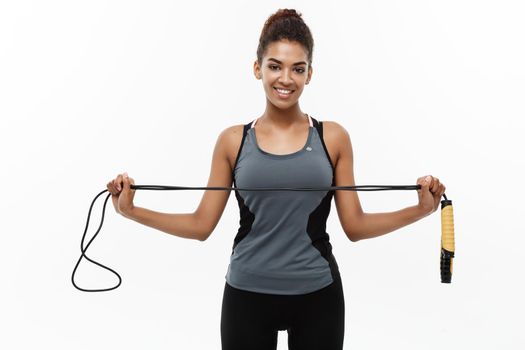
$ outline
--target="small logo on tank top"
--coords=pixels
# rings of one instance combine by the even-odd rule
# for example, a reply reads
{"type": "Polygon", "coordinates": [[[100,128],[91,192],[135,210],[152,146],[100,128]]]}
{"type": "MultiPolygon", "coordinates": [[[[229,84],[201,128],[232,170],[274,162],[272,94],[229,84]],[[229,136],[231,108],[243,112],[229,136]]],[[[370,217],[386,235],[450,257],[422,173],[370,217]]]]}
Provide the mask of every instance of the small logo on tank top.
{"type": "Polygon", "coordinates": [[[312,151],[312,149],[309,145],[306,149],[308,151],[312,151]]]}

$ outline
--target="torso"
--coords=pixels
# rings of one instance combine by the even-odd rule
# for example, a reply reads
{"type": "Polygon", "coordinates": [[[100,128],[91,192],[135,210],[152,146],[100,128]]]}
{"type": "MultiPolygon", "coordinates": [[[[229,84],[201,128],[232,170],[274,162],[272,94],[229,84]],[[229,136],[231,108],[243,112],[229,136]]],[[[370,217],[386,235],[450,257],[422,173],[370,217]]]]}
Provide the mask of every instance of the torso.
{"type": "MultiPolygon", "coordinates": [[[[225,278],[229,286],[248,291],[280,295],[303,295],[317,291],[341,278],[326,228],[326,223],[335,191],[308,191],[256,192],[241,190],[246,188],[327,187],[333,185],[335,179],[332,158],[337,158],[337,139],[343,135],[341,126],[334,122],[323,122],[323,139],[315,119],[306,117],[304,122],[294,124],[287,131],[262,123],[249,123],[226,128],[219,148],[224,169],[226,158],[234,167],[231,175],[235,186],[242,189],[234,192],[239,208],[239,224],[230,256],[230,262],[225,278]]],[[[342,147],[338,146],[340,153],[343,156],[342,147]]]]}
{"type": "MultiPolygon", "coordinates": [[[[305,145],[308,134],[308,129],[301,130],[300,132],[276,133],[271,133],[267,132],[258,125],[256,125],[256,133],[257,143],[261,149],[267,152],[278,155],[294,153],[305,145]]],[[[329,121],[323,121],[323,138],[331,160],[335,169],[337,162],[339,153],[338,144],[334,131],[334,125],[329,121]]],[[[243,124],[230,127],[231,133],[230,142],[228,146],[228,160],[232,171],[242,139],[243,131],[243,124]]]]}

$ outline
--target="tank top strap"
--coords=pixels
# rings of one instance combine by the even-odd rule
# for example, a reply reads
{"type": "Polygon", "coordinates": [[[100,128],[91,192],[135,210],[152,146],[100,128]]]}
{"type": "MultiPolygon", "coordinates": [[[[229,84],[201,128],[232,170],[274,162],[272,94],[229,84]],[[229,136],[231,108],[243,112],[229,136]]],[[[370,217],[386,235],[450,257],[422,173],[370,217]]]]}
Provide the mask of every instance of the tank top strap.
{"type": "Polygon", "coordinates": [[[254,122],[249,122],[243,126],[243,133],[241,142],[239,147],[234,165],[232,172],[232,177],[234,180],[234,184],[235,182],[235,178],[234,171],[239,159],[247,134],[248,131],[253,123],[254,122]]]}
{"type": "Polygon", "coordinates": [[[322,140],[322,123],[318,121],[318,120],[313,117],[310,117],[312,122],[311,126],[312,126],[316,128],[318,133],[322,140]]]}
{"type": "Polygon", "coordinates": [[[331,159],[326,145],[324,140],[323,131],[323,122],[319,121],[312,117],[314,126],[316,129],[327,158],[328,158],[330,164],[333,172],[334,173],[334,177],[332,182],[332,186],[335,186],[335,169],[334,164],[331,159]]]}

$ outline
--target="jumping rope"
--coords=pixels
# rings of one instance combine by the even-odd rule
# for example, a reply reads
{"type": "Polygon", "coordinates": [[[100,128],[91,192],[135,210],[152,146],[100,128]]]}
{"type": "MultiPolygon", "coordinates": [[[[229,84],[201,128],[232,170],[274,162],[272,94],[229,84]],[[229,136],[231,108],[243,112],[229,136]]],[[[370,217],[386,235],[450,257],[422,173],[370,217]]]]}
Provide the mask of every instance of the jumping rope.
{"type": "MultiPolygon", "coordinates": [[[[94,198],[89,209],[85,230],[81,242],[81,255],[73,271],[71,279],[74,287],[81,291],[88,292],[94,292],[109,291],[118,288],[122,281],[120,275],[115,271],[89,258],[85,253],[90,245],[101,230],[104,219],[106,204],[112,193],[108,194],[104,202],[100,224],[98,229],[95,234],[84,249],[84,240],[89,226],[89,222],[92,209],[95,202],[102,194],[109,191],[105,189],[94,198]],[[91,262],[113,273],[118,277],[119,281],[117,285],[113,287],[104,289],[85,289],[76,285],[74,279],[75,273],[82,259],[84,257],[91,262]]],[[[304,188],[265,188],[199,187],[166,186],[156,185],[130,185],[130,189],[153,190],[220,190],[265,191],[320,191],[343,190],[375,191],[386,190],[416,190],[421,189],[421,185],[397,185],[387,186],[373,185],[351,186],[318,187],[304,188]]],[[[454,230],[452,200],[447,199],[446,195],[443,193],[444,200],[441,200],[441,250],[440,261],[441,283],[451,283],[452,271],[452,265],[455,251],[454,230]]]]}

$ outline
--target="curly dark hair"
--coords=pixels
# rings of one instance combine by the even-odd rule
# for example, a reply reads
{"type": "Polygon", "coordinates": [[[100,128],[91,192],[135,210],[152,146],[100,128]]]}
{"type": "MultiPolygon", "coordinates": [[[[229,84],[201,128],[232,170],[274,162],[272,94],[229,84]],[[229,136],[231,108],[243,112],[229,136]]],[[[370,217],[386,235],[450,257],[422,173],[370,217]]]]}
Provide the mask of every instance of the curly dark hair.
{"type": "Polygon", "coordinates": [[[295,9],[280,9],[267,19],[263,27],[259,40],[259,44],[257,50],[257,59],[260,66],[262,63],[262,58],[264,55],[269,44],[276,41],[283,39],[300,43],[305,49],[308,55],[308,66],[312,65],[313,48],[314,44],[313,38],[309,28],[301,18],[302,14],[295,11],[295,9]]]}

